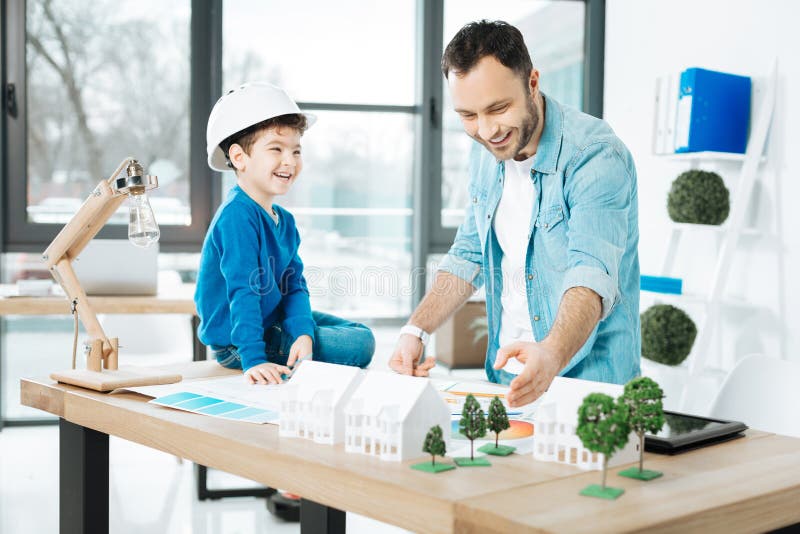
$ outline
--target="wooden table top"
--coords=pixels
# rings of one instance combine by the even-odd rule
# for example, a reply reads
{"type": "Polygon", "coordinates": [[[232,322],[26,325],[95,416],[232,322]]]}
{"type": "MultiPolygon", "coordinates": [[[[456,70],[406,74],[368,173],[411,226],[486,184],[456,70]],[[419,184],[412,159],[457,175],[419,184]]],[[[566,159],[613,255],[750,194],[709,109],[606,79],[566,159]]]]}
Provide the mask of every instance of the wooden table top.
{"type": "MultiPolygon", "coordinates": [[[[772,518],[759,512],[763,509],[780,510],[785,524],[800,518],[789,513],[787,498],[795,504],[800,496],[800,441],[751,430],[743,439],[673,457],[646,454],[646,466],[665,471],[665,477],[658,482],[640,483],[609,474],[609,481],[628,490],[618,501],[608,502],[577,496],[582,486],[599,481],[600,472],[586,472],[561,464],[534,461],[529,454],[492,459],[492,468],[460,468],[436,476],[407,468],[419,460],[397,463],[343,451],[343,445],[321,445],[305,439],[278,438],[278,427],[219,419],[147,404],[148,398],[131,392],[104,394],[54,382],[48,379],[21,379],[22,404],[46,411],[72,422],[275,487],[281,487],[318,503],[361,514],[414,531],[437,532],[469,531],[600,530],[634,530],[653,525],[664,528],[678,528],[707,511],[707,523],[695,523],[715,527],[746,508],[757,525],[773,525],[772,518]],[[764,465],[764,472],[756,473],[756,465],[764,465]]],[[[232,373],[213,362],[195,362],[164,367],[182,374],[185,380],[232,373]]]]}
{"type": "MultiPolygon", "coordinates": [[[[89,300],[95,313],[122,314],[155,313],[184,314],[195,315],[196,310],[193,298],[196,285],[192,284],[182,284],[165,288],[159,288],[159,294],[152,296],[133,296],[129,295],[111,296],[90,296],[89,300]]],[[[65,296],[53,296],[44,297],[14,296],[0,297],[0,315],[55,315],[70,314],[71,305],[65,296]]],[[[15,285],[0,284],[0,295],[9,295],[15,292],[15,285]]]]}

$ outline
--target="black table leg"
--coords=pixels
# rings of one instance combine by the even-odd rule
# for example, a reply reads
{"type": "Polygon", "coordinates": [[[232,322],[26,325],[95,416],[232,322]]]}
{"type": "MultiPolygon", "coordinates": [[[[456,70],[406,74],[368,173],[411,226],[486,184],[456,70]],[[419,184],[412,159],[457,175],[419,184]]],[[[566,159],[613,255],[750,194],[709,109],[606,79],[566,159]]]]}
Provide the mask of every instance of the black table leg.
{"type": "Polygon", "coordinates": [[[60,419],[59,428],[60,456],[59,460],[60,478],[60,534],[87,533],[109,533],[109,440],[106,434],[60,419]]]}
{"type": "Polygon", "coordinates": [[[301,499],[300,518],[301,534],[344,534],[346,530],[346,512],[308,500],[301,499]]]}
{"type": "Polygon", "coordinates": [[[191,319],[192,335],[193,361],[203,361],[207,360],[206,347],[198,338],[197,332],[200,322],[198,315],[192,315],[191,319]]]}

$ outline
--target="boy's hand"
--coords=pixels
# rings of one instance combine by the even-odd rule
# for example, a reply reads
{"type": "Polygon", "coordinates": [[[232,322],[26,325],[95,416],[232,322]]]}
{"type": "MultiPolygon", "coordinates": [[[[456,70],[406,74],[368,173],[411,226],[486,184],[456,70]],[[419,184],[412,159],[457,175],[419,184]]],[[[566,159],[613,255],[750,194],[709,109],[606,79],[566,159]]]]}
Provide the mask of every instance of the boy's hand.
{"type": "Polygon", "coordinates": [[[307,335],[300,335],[294,342],[290,348],[289,356],[287,362],[288,367],[293,368],[299,359],[310,356],[313,350],[313,343],[311,337],[307,335]]]}
{"type": "Polygon", "coordinates": [[[282,382],[281,375],[292,373],[288,367],[268,362],[250,367],[244,374],[250,384],[278,384],[282,382]]]}

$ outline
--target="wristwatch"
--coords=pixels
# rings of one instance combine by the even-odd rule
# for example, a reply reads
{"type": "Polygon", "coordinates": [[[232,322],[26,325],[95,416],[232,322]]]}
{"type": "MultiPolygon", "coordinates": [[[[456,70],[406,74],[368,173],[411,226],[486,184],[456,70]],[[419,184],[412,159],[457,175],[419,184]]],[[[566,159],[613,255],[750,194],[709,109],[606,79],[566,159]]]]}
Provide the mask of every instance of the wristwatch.
{"type": "Polygon", "coordinates": [[[400,333],[403,334],[409,334],[416,337],[420,339],[421,343],[425,346],[430,338],[430,334],[422,329],[416,326],[408,324],[401,328],[400,333]]]}

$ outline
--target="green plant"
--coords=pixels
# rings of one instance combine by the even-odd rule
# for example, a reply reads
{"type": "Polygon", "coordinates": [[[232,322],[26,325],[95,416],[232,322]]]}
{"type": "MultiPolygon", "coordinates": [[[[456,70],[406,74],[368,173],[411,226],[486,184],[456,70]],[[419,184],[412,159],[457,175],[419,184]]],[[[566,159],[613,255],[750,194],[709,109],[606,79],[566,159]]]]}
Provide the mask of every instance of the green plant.
{"type": "Polygon", "coordinates": [[[656,362],[672,366],[680,364],[688,356],[697,335],[697,329],[694,322],[685,312],[678,308],[667,304],[662,304],[649,307],[640,317],[641,326],[642,356],[656,362]]]}
{"type": "Polygon", "coordinates": [[[435,465],[435,456],[444,456],[446,452],[446,445],[444,441],[442,429],[439,425],[434,425],[430,430],[426,436],[422,451],[432,455],[431,465],[435,465]]]}
{"type": "Polygon", "coordinates": [[[474,460],[474,440],[485,436],[487,427],[485,416],[483,411],[475,397],[470,393],[466,398],[459,423],[459,430],[466,438],[470,440],[471,448],[470,460],[474,460]]]}
{"type": "Polygon", "coordinates": [[[484,315],[476,318],[470,323],[469,327],[473,332],[473,344],[477,344],[481,339],[488,336],[488,317],[484,315]]]}
{"type": "Polygon", "coordinates": [[[506,410],[498,396],[495,396],[491,401],[488,412],[488,429],[496,434],[495,449],[499,446],[499,433],[509,428],[510,426],[506,410]]]}
{"type": "Polygon", "coordinates": [[[730,209],[730,194],[721,177],[713,172],[698,170],[690,170],[679,175],[673,182],[668,197],[667,205],[669,217],[674,221],[678,222],[713,225],[720,225],[727,219],[730,209]]]}
{"type": "Polygon", "coordinates": [[[662,399],[664,395],[660,386],[653,380],[647,377],[637,377],[628,382],[625,386],[621,400],[627,406],[629,413],[629,421],[631,428],[638,436],[640,448],[639,472],[643,472],[644,432],[654,434],[661,430],[664,424],[664,417],[662,399]]]}
{"type": "Polygon", "coordinates": [[[611,396],[600,393],[592,393],[587,395],[578,410],[578,422],[576,433],[583,444],[588,450],[603,454],[604,458],[601,489],[605,490],[607,467],[608,460],[616,451],[624,447],[628,440],[631,429],[628,419],[628,408],[623,402],[614,400],[611,396]]]}

